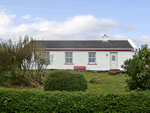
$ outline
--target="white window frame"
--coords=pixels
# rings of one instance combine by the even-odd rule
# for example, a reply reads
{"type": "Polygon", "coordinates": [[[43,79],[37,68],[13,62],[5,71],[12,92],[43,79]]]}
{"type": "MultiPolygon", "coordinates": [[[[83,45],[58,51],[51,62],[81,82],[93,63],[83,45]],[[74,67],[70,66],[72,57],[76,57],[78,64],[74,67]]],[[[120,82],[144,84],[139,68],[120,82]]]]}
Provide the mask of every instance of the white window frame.
{"type": "Polygon", "coordinates": [[[89,64],[96,64],[96,52],[89,52],[88,56],[88,60],[89,64]],[[91,56],[93,57],[90,57],[90,53],[94,53],[95,55],[95,57],[91,56]],[[95,59],[95,62],[90,62],[90,58],[93,59],[95,59]]]}
{"type": "Polygon", "coordinates": [[[73,62],[73,52],[65,52],[65,63],[68,64],[72,64],[73,62]],[[72,55],[72,57],[69,56],[68,58],[67,53],[71,53],[72,55]],[[72,62],[67,62],[67,59],[72,59],[72,62]]]}

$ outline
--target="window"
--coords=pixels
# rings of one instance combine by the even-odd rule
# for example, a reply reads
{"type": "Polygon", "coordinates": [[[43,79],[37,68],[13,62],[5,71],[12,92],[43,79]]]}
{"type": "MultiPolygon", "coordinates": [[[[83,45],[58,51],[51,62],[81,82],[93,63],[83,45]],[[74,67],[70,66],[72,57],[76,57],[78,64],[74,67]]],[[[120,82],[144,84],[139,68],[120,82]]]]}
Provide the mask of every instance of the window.
{"type": "Polygon", "coordinates": [[[49,56],[50,52],[46,52],[45,57],[46,62],[45,63],[49,64],[50,62],[50,54],[49,56]]]}
{"type": "Polygon", "coordinates": [[[66,53],[65,57],[66,55],[65,61],[66,59],[66,63],[72,63],[72,52],[66,52],[65,55],[66,53]]]}
{"type": "Polygon", "coordinates": [[[89,63],[91,64],[95,64],[96,63],[96,59],[95,52],[89,52],[89,63]]]}
{"type": "Polygon", "coordinates": [[[49,52],[46,52],[45,57],[49,57],[49,52]]]}
{"type": "Polygon", "coordinates": [[[115,55],[112,55],[112,61],[115,61],[115,55]]]}

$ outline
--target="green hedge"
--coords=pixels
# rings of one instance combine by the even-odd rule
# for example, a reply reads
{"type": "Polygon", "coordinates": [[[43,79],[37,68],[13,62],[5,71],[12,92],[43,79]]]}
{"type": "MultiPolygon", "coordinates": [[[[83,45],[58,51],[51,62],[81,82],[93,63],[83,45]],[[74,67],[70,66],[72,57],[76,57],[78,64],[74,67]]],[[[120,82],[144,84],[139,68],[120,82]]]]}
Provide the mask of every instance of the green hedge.
{"type": "Polygon", "coordinates": [[[63,92],[57,91],[50,91],[44,92],[36,91],[22,90],[12,89],[0,88],[0,111],[3,112],[10,113],[14,112],[42,113],[53,113],[57,112],[66,113],[72,112],[70,113],[79,113],[77,112],[84,113],[89,113],[93,112],[97,113],[116,112],[132,112],[137,113],[146,112],[146,113],[150,112],[150,92],[144,91],[146,92],[138,92],[140,93],[134,92],[128,93],[123,95],[121,94],[95,94],[84,92],[71,92],[61,91],[63,92]]]}

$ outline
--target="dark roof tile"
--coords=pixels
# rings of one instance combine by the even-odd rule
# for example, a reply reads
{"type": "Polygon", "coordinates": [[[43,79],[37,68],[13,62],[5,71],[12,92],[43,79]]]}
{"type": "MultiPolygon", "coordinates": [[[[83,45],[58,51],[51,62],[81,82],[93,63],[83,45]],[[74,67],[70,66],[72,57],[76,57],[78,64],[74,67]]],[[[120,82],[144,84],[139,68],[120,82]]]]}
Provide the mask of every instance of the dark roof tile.
{"type": "Polygon", "coordinates": [[[133,48],[127,40],[108,40],[108,42],[105,42],[101,40],[93,40],[95,41],[91,40],[60,40],[62,41],[58,40],[47,40],[45,41],[37,40],[35,41],[42,42],[42,44],[46,45],[46,48],[129,48],[133,49],[133,48]]]}

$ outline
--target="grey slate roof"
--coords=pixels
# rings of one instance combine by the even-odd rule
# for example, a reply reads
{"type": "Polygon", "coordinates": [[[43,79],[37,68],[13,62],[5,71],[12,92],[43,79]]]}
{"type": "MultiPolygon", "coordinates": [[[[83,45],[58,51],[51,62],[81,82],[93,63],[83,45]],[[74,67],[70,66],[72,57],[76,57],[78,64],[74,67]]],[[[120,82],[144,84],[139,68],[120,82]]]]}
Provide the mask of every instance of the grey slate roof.
{"type": "Polygon", "coordinates": [[[126,49],[124,48],[129,48],[133,49],[133,48],[127,40],[108,40],[108,42],[105,42],[101,40],[60,40],[62,41],[58,40],[36,40],[36,41],[41,43],[47,46],[45,47],[48,48],[64,48],[62,49],[69,48],[121,48],[119,49],[123,48],[126,49]]]}

